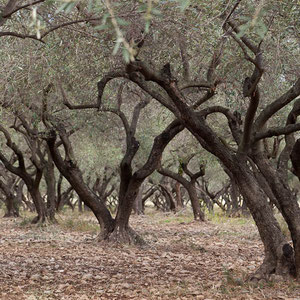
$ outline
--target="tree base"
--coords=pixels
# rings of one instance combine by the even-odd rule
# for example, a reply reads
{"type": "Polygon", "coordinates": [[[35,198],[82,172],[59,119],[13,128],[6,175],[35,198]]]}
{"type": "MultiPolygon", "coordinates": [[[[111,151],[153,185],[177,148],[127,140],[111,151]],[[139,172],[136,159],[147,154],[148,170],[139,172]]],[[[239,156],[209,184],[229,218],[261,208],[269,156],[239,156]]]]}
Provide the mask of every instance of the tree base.
{"type": "Polygon", "coordinates": [[[45,216],[41,216],[37,215],[39,216],[34,217],[31,222],[31,224],[44,224],[42,225],[51,224],[56,224],[58,223],[56,219],[54,218],[50,218],[45,216]]]}
{"type": "Polygon", "coordinates": [[[4,216],[2,217],[7,218],[16,218],[21,216],[19,214],[15,212],[11,212],[11,213],[6,212],[4,216]]]}
{"type": "Polygon", "coordinates": [[[296,270],[294,257],[294,253],[293,249],[291,245],[287,243],[283,243],[278,247],[277,252],[277,257],[275,260],[274,257],[275,256],[267,255],[264,261],[257,271],[252,275],[250,276],[249,281],[254,283],[263,282],[285,280],[296,277],[296,270]]]}
{"type": "Polygon", "coordinates": [[[108,243],[136,245],[140,246],[144,246],[147,244],[146,243],[143,238],[139,235],[132,229],[130,227],[124,228],[119,227],[121,226],[116,226],[113,230],[113,231],[109,233],[105,233],[101,232],[98,238],[98,240],[108,242],[108,243]]]}

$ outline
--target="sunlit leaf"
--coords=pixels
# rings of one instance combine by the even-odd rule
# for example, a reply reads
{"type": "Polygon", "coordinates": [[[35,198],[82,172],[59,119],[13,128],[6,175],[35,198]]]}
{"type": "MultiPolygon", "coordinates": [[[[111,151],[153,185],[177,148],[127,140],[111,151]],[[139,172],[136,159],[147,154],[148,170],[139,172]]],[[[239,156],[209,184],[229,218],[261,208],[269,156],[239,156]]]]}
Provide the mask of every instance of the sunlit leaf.
{"type": "Polygon", "coordinates": [[[119,40],[117,40],[114,48],[112,54],[115,55],[116,55],[120,47],[121,43],[121,41],[119,40]]]}
{"type": "Polygon", "coordinates": [[[126,63],[129,63],[130,61],[130,54],[126,48],[125,47],[122,51],[123,57],[126,63]]]}

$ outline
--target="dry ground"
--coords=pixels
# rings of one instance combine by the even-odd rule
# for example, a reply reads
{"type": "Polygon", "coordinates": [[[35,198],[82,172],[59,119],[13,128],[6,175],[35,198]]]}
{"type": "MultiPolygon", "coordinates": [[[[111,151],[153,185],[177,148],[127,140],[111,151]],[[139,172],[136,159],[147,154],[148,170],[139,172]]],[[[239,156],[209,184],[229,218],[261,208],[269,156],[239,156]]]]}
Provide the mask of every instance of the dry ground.
{"type": "Polygon", "coordinates": [[[215,216],[205,224],[193,222],[189,212],[184,212],[175,216],[173,214],[153,213],[143,216],[132,216],[131,224],[144,238],[148,243],[148,247],[144,248],[125,246],[111,247],[94,241],[98,227],[93,217],[88,212],[79,218],[77,213],[68,213],[58,216],[59,225],[39,227],[28,224],[28,219],[8,219],[0,218],[0,299],[10,300],[37,299],[197,299],[300,299],[300,286],[296,281],[280,282],[271,282],[264,285],[254,286],[246,282],[247,276],[257,268],[262,260],[262,247],[255,227],[250,219],[231,219],[215,216]]]}

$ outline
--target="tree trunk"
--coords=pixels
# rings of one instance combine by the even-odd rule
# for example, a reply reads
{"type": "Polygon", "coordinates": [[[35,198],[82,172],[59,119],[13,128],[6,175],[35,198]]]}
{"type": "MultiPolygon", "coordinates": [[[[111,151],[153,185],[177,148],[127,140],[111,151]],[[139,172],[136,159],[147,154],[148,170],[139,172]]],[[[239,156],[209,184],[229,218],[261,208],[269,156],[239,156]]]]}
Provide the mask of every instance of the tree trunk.
{"type": "Polygon", "coordinates": [[[183,208],[183,205],[181,191],[181,186],[180,181],[179,183],[176,179],[175,182],[175,193],[176,205],[178,209],[183,208]]]}
{"type": "Polygon", "coordinates": [[[13,192],[12,191],[12,186],[8,186],[11,182],[7,184],[5,183],[0,179],[0,188],[3,192],[5,196],[6,200],[4,201],[6,208],[6,212],[4,216],[5,217],[19,217],[19,211],[17,199],[13,192]]]}
{"type": "Polygon", "coordinates": [[[174,200],[172,195],[167,186],[168,185],[160,184],[161,189],[162,193],[163,197],[164,196],[166,204],[165,206],[167,211],[176,211],[176,202],[174,200]]]}
{"type": "Polygon", "coordinates": [[[266,199],[266,196],[257,181],[255,177],[249,168],[246,159],[240,156],[239,163],[234,166],[231,171],[237,183],[249,210],[256,224],[265,249],[265,258],[263,264],[256,273],[255,278],[258,279],[267,278],[274,273],[282,275],[286,274],[292,271],[293,267],[293,263],[290,260],[289,251],[284,251],[284,249],[289,249],[289,247],[277,221],[273,214],[272,209],[266,199]]]}
{"type": "Polygon", "coordinates": [[[138,179],[134,174],[130,180],[128,186],[126,190],[122,190],[119,199],[119,203],[117,213],[115,220],[114,228],[110,234],[106,237],[110,241],[119,243],[136,244],[144,244],[143,239],[130,228],[129,224],[129,220],[133,206],[135,202],[144,179],[138,179]]]}
{"type": "Polygon", "coordinates": [[[238,215],[240,210],[238,198],[239,194],[239,190],[237,184],[233,181],[231,181],[230,200],[231,198],[230,209],[228,212],[230,216],[234,217],[238,215]]]}
{"type": "Polygon", "coordinates": [[[78,209],[81,214],[83,211],[82,205],[83,207],[82,202],[83,202],[79,196],[78,201],[78,209]]]}
{"type": "Polygon", "coordinates": [[[190,198],[194,216],[194,219],[197,220],[201,221],[205,221],[205,216],[202,210],[201,209],[198,196],[196,191],[195,182],[194,183],[190,183],[184,187],[187,189],[190,198]]]}
{"type": "Polygon", "coordinates": [[[6,197],[5,206],[6,204],[6,212],[4,216],[5,217],[20,217],[19,212],[18,206],[17,204],[17,200],[15,196],[11,196],[13,197],[6,197]]]}
{"type": "Polygon", "coordinates": [[[44,201],[43,200],[38,187],[30,187],[30,189],[27,185],[27,187],[36,209],[37,215],[32,221],[33,224],[45,222],[48,216],[44,201]]]}
{"type": "Polygon", "coordinates": [[[255,156],[255,162],[258,166],[261,172],[264,176],[277,200],[280,210],[288,226],[292,238],[295,255],[295,270],[298,277],[300,278],[300,208],[296,198],[289,187],[287,182],[282,179],[279,173],[272,166],[269,160],[261,153],[257,153],[255,156]]]}
{"type": "Polygon", "coordinates": [[[49,218],[52,222],[56,222],[55,217],[56,197],[56,189],[55,191],[56,183],[54,171],[54,164],[48,148],[48,160],[46,164],[46,166],[44,170],[44,177],[46,182],[47,188],[47,213],[49,218]]]}
{"type": "Polygon", "coordinates": [[[138,194],[134,203],[134,209],[133,207],[135,214],[139,215],[144,214],[143,205],[143,197],[142,197],[143,195],[144,185],[141,185],[140,189],[139,190],[138,194]]]}

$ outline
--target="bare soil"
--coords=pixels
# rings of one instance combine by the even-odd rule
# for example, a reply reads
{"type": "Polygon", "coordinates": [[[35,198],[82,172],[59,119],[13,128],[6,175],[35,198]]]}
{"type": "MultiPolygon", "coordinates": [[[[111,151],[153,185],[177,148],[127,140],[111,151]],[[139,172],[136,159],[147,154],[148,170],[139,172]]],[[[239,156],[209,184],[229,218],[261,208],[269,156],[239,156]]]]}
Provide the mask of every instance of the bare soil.
{"type": "Polygon", "coordinates": [[[224,217],[216,217],[204,223],[193,222],[189,211],[178,215],[158,213],[144,216],[132,216],[131,225],[147,242],[147,247],[139,247],[124,245],[113,246],[95,241],[98,226],[93,217],[87,212],[82,216],[68,212],[58,217],[59,225],[37,226],[27,224],[25,220],[0,218],[0,299],[10,300],[35,299],[161,299],[255,299],[300,299],[300,283],[293,280],[268,282],[264,284],[254,285],[248,283],[247,278],[262,262],[263,249],[256,229],[251,219],[228,219],[224,217]]]}

